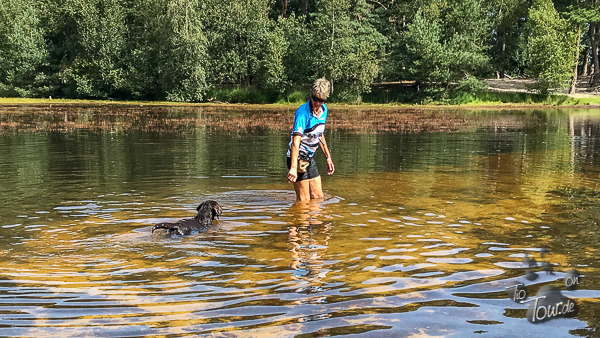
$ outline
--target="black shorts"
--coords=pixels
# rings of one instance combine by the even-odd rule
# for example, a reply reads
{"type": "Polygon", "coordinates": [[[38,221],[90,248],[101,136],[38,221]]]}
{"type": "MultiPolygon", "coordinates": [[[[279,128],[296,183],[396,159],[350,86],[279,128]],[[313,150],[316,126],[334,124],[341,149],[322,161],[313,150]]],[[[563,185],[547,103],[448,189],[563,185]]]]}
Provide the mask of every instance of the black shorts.
{"type": "MultiPolygon", "coordinates": [[[[302,173],[298,172],[298,177],[296,181],[297,182],[299,181],[313,179],[320,176],[318,169],[317,164],[314,158],[312,157],[311,156],[306,172],[302,173]]],[[[291,158],[287,156],[287,166],[289,170],[291,166],[291,158]]]]}

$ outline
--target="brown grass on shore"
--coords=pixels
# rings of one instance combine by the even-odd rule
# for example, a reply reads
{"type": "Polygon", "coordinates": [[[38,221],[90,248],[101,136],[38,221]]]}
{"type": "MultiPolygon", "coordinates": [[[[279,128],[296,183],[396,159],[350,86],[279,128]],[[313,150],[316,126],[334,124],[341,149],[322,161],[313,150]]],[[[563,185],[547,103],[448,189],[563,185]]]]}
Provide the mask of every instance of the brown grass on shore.
{"type": "MultiPolygon", "coordinates": [[[[265,128],[287,132],[291,129],[295,108],[260,109],[254,106],[235,107],[176,107],[156,106],[146,107],[124,106],[85,106],[63,105],[55,106],[35,105],[4,107],[0,109],[0,131],[5,132],[18,131],[23,132],[50,131],[67,132],[77,130],[91,130],[122,131],[139,130],[161,132],[187,132],[203,128],[211,128],[232,132],[250,132],[257,129],[265,128]]],[[[430,110],[411,108],[381,109],[363,109],[339,107],[331,110],[327,128],[333,130],[347,130],[361,133],[385,131],[390,132],[413,133],[423,132],[456,131],[473,126],[473,120],[464,118],[461,114],[454,114],[439,110],[430,110]]]]}
{"type": "MultiPolygon", "coordinates": [[[[265,129],[286,133],[291,132],[295,107],[224,106],[204,106],[200,107],[178,106],[150,106],[70,105],[22,105],[0,106],[0,133],[27,132],[70,132],[82,130],[117,132],[141,131],[187,133],[207,128],[214,132],[245,133],[265,129]]],[[[438,132],[456,132],[483,127],[494,128],[519,128],[528,123],[533,122],[511,114],[494,113],[484,114],[474,113],[469,110],[450,108],[438,109],[407,107],[389,107],[379,108],[342,105],[331,107],[327,125],[327,130],[344,130],[357,133],[388,132],[405,133],[438,132]]]]}

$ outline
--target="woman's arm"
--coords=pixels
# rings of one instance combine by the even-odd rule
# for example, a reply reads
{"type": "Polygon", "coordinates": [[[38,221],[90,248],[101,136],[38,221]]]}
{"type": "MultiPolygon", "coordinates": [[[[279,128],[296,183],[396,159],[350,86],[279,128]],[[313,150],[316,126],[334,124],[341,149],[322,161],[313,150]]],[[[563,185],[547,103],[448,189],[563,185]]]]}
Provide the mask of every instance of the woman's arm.
{"type": "Polygon", "coordinates": [[[320,146],[326,158],[327,166],[328,167],[327,172],[328,175],[332,175],[334,173],[335,169],[331,156],[331,154],[328,148],[325,137],[326,136],[322,135],[320,143],[320,146]]]}
{"type": "Polygon", "coordinates": [[[296,181],[298,177],[297,171],[297,167],[299,154],[299,150],[301,138],[301,135],[294,135],[292,140],[291,155],[291,162],[290,169],[288,173],[288,183],[292,183],[296,181]]]}

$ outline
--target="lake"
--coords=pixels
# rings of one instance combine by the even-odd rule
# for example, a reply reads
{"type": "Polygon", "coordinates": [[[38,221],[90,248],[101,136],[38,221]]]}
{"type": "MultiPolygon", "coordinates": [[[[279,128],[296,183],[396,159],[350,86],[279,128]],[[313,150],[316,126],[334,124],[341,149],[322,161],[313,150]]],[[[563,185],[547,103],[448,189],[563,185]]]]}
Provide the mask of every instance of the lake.
{"type": "MultiPolygon", "coordinates": [[[[600,110],[504,110],[331,107],[326,136],[336,167],[334,176],[322,175],[325,200],[296,204],[293,189],[286,181],[285,157],[295,109],[246,106],[83,106],[55,105],[4,105],[0,111],[0,336],[37,337],[139,337],[143,336],[292,337],[360,336],[365,337],[470,337],[536,337],[595,336],[600,329],[600,279],[597,274],[600,255],[600,110]],[[197,204],[208,199],[219,201],[224,211],[218,222],[220,229],[184,237],[151,238],[152,224],[194,216],[197,204]],[[550,285],[576,304],[576,313],[542,307],[536,298],[550,285]],[[575,279],[566,274],[571,268],[582,275],[575,279]],[[538,311],[532,322],[527,312],[538,311]]],[[[322,174],[327,170],[321,152],[316,155],[322,174]]]]}

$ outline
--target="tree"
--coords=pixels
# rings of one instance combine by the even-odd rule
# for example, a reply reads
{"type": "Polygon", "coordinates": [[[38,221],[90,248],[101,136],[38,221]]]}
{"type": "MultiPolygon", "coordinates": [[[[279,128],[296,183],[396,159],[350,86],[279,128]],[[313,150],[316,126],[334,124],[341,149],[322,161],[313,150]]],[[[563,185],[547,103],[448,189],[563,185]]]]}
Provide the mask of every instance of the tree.
{"type": "Polygon", "coordinates": [[[314,78],[325,76],[331,81],[337,91],[336,96],[345,101],[360,101],[361,93],[370,91],[371,82],[379,75],[379,61],[384,52],[387,39],[374,28],[373,22],[376,18],[371,13],[372,7],[363,0],[321,0],[317,2],[318,10],[310,24],[313,35],[311,47],[314,67],[314,78]]]}
{"type": "Polygon", "coordinates": [[[269,42],[268,0],[250,0],[246,1],[232,0],[204,0],[203,5],[203,11],[205,15],[205,24],[207,37],[209,42],[207,48],[209,56],[209,77],[214,85],[257,85],[262,57],[269,42]]]}
{"type": "Polygon", "coordinates": [[[280,17],[269,28],[267,45],[261,60],[260,82],[259,86],[278,94],[282,94],[296,87],[301,86],[309,82],[311,77],[312,66],[310,61],[310,56],[312,51],[308,42],[311,38],[307,30],[304,17],[296,17],[294,12],[286,18],[280,17]]]}
{"type": "Polygon", "coordinates": [[[8,96],[19,96],[24,97],[47,96],[52,90],[46,74],[43,70],[48,61],[48,53],[44,39],[44,32],[40,24],[40,17],[38,9],[33,2],[22,0],[0,0],[0,94],[8,96]]]}
{"type": "Polygon", "coordinates": [[[527,65],[527,46],[525,36],[525,24],[529,8],[529,0],[489,0],[486,5],[489,13],[490,23],[492,27],[491,33],[488,38],[489,50],[488,54],[490,55],[494,68],[499,74],[503,78],[506,73],[514,76],[523,74],[524,70],[527,65]]]}
{"type": "Polygon", "coordinates": [[[285,39],[287,46],[287,51],[282,61],[286,72],[286,77],[291,88],[305,85],[314,79],[313,58],[314,51],[312,44],[313,35],[309,31],[305,21],[305,17],[292,14],[288,18],[277,20],[277,25],[274,29],[282,34],[285,39]]]}
{"type": "Polygon", "coordinates": [[[453,83],[463,81],[474,82],[472,76],[485,68],[489,60],[485,52],[485,38],[489,33],[489,25],[485,18],[485,13],[479,0],[456,0],[452,2],[441,3],[435,1],[417,10],[412,22],[408,24],[403,36],[405,44],[402,61],[407,70],[408,76],[419,83],[427,83],[430,89],[437,91],[448,88],[453,83]]]}
{"type": "Polygon", "coordinates": [[[527,23],[528,41],[528,48],[530,55],[529,73],[536,78],[536,83],[530,88],[544,95],[566,87],[571,76],[576,44],[576,35],[565,20],[560,18],[551,0],[535,0],[529,12],[529,19],[527,23]]]}
{"type": "Polygon", "coordinates": [[[125,51],[126,31],[124,9],[118,0],[68,0],[64,1],[48,0],[43,4],[50,14],[46,23],[48,27],[48,38],[50,42],[53,62],[57,62],[57,74],[62,83],[63,93],[69,97],[92,98],[107,98],[123,87],[125,79],[121,61],[125,51]]]}
{"type": "Polygon", "coordinates": [[[444,96],[453,91],[471,92],[486,87],[478,78],[490,75],[494,70],[500,74],[527,74],[537,78],[536,91],[550,92],[564,86],[568,73],[576,74],[576,27],[590,32],[581,41],[589,45],[596,70],[594,82],[600,84],[597,38],[599,33],[600,11],[596,0],[530,0],[503,0],[131,0],[0,0],[0,94],[15,96],[60,96],[76,98],[135,98],[180,101],[202,101],[210,87],[249,87],[264,90],[270,99],[281,97],[295,89],[304,88],[316,78],[326,76],[333,84],[333,100],[360,101],[363,93],[370,91],[372,82],[414,80],[421,89],[444,96]],[[559,8],[564,19],[559,17],[551,1],[559,8]]]}
{"type": "Polygon", "coordinates": [[[172,101],[201,101],[207,86],[205,78],[208,56],[206,52],[207,41],[204,35],[199,8],[199,0],[172,0],[167,3],[167,13],[165,19],[164,33],[166,34],[166,44],[160,49],[165,57],[165,66],[159,74],[159,79],[162,83],[163,89],[166,94],[166,99],[172,101]]]}
{"type": "Polygon", "coordinates": [[[206,79],[206,70],[208,66],[207,43],[203,28],[202,6],[199,0],[186,1],[182,0],[133,0],[133,6],[135,10],[130,13],[129,18],[131,25],[127,59],[128,89],[134,96],[175,101],[198,101],[202,100],[208,86],[206,79]]]}
{"type": "Polygon", "coordinates": [[[261,83],[263,87],[272,91],[279,93],[284,93],[289,86],[285,67],[283,61],[286,56],[289,47],[289,43],[286,39],[282,29],[278,27],[274,27],[268,34],[266,51],[261,63],[262,63],[261,67],[263,67],[261,83]]]}
{"type": "MultiPolygon", "coordinates": [[[[577,37],[574,69],[571,84],[570,94],[574,94],[578,74],[577,69],[579,62],[579,56],[582,31],[583,27],[589,26],[587,36],[591,49],[593,62],[597,69],[599,64],[598,57],[597,39],[596,34],[598,30],[597,23],[600,22],[600,9],[596,3],[586,2],[577,2],[574,4],[558,2],[562,5],[560,13],[567,20],[568,24],[575,29],[577,37]]],[[[595,71],[592,80],[592,85],[597,87],[600,83],[600,73],[595,71]]],[[[586,48],[584,60],[584,69],[587,69],[587,57],[590,51],[586,48]]]]}

